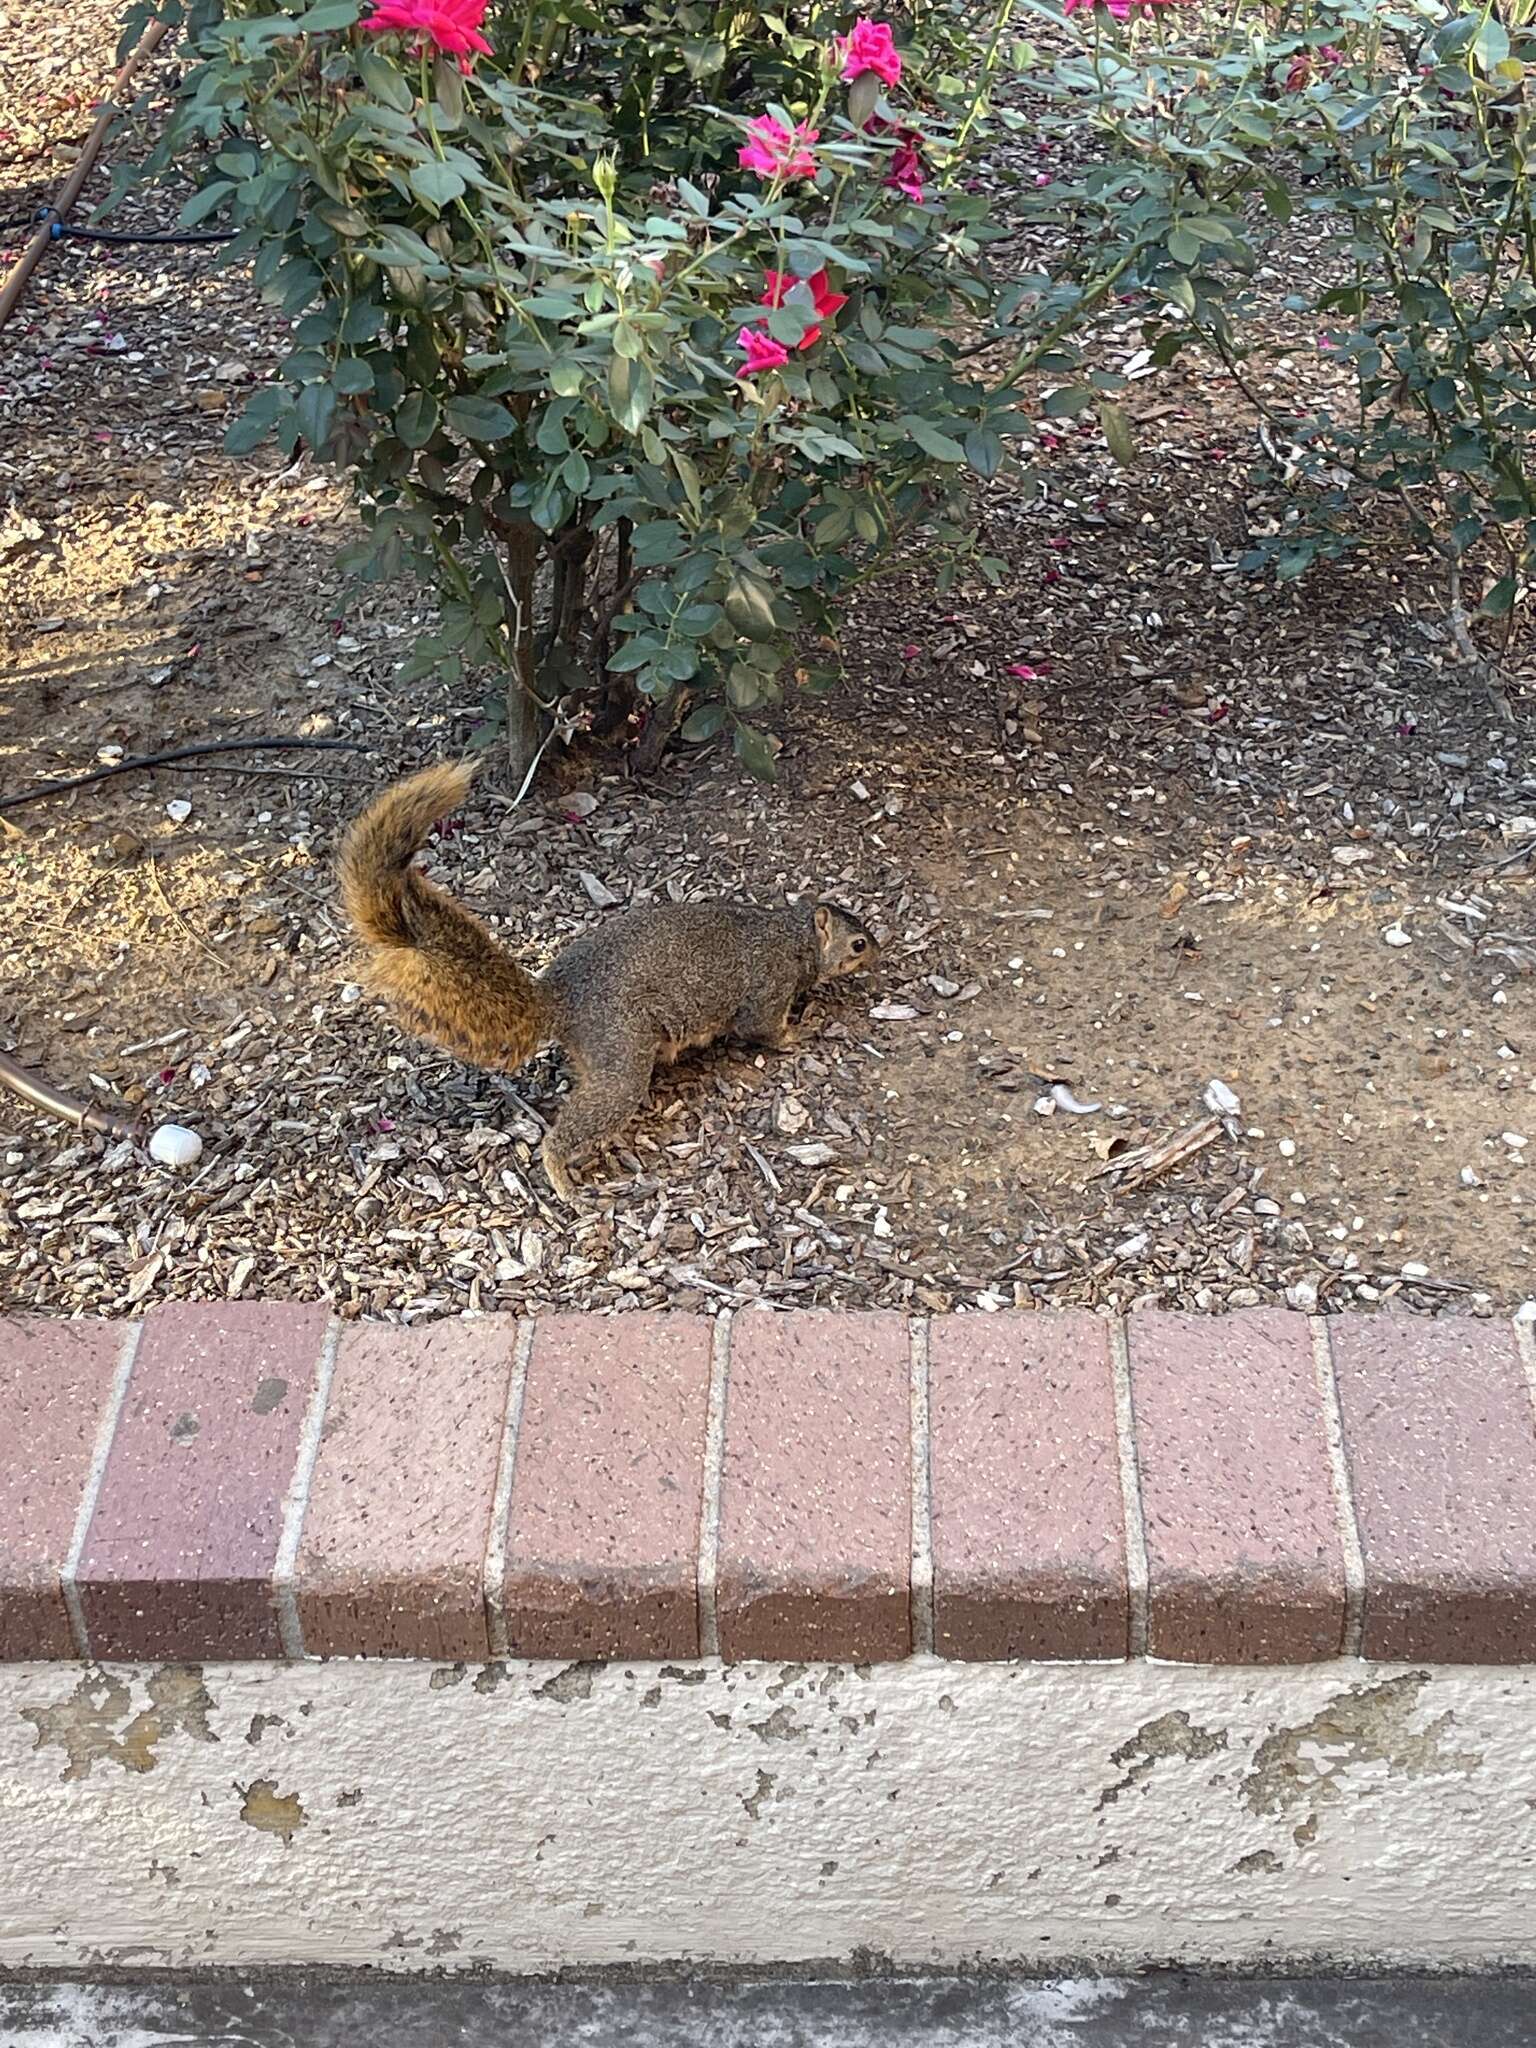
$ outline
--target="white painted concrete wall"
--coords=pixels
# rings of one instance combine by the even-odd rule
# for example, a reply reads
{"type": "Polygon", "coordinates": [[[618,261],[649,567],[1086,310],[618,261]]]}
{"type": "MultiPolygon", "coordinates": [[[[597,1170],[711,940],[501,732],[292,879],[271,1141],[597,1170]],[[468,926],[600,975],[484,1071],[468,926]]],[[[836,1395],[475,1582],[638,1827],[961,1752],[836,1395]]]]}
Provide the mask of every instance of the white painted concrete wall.
{"type": "Polygon", "coordinates": [[[418,1665],[171,1667],[86,1674],[66,1666],[0,1666],[0,1967],[133,1967],[302,1963],[529,1972],[694,1958],[765,1963],[884,1957],[904,1966],[1002,1960],[1056,1970],[1069,1963],[1366,1961],[1394,1964],[1536,1963],[1536,1671],[1392,1670],[1348,1664],[1252,1673],[1159,1666],[967,1667],[926,1659],[890,1667],[500,1667],[444,1671],[418,1665]]]}

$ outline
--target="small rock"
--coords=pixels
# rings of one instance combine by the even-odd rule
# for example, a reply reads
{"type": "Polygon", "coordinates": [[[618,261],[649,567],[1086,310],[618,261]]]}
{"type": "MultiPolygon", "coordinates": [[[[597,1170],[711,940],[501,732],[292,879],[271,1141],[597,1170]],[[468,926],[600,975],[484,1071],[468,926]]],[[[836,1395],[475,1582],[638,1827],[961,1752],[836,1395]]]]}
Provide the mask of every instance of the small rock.
{"type": "Polygon", "coordinates": [[[171,1168],[179,1168],[195,1164],[203,1152],[203,1141],[196,1132],[171,1122],[158,1127],[149,1139],[148,1152],[156,1162],[171,1168]]]}
{"type": "Polygon", "coordinates": [[[193,807],[190,801],[183,799],[174,799],[167,802],[165,806],[166,815],[174,824],[179,825],[190,817],[193,807]]]}
{"type": "Polygon", "coordinates": [[[1413,943],[1412,935],[1403,928],[1401,924],[1396,923],[1384,929],[1381,935],[1384,943],[1391,947],[1398,948],[1407,947],[1413,943]]]}
{"type": "Polygon", "coordinates": [[[1218,1078],[1212,1078],[1205,1087],[1203,1098],[1205,1106],[1215,1115],[1223,1117],[1238,1117],[1241,1113],[1241,1100],[1230,1087],[1218,1078]]]}

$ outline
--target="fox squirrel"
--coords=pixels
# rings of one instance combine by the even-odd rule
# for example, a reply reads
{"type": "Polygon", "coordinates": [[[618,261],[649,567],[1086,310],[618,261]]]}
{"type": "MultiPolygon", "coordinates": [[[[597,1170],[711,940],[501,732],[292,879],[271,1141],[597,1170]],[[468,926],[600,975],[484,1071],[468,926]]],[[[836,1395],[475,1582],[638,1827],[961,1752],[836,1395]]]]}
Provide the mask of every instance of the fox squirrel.
{"type": "Polygon", "coordinates": [[[573,1193],[572,1164],[614,1137],[646,1103],[655,1064],[729,1033],[768,1047],[784,1046],[792,1004],[817,983],[873,968],[879,956],[875,939],[853,915],[830,903],[767,910],[723,901],[657,904],[628,911],[568,943],[538,979],[507,954],[478,919],[410,865],[435,823],[460,807],[470,790],[474,771],[466,764],[442,764],[422,770],[379,795],[346,831],[338,863],[346,915],[369,950],[372,985],[397,1009],[405,1026],[481,1067],[512,1072],[551,1042],[563,1048],[575,1082],[541,1148],[544,1167],[556,1192],[567,1201],[573,1193]]]}

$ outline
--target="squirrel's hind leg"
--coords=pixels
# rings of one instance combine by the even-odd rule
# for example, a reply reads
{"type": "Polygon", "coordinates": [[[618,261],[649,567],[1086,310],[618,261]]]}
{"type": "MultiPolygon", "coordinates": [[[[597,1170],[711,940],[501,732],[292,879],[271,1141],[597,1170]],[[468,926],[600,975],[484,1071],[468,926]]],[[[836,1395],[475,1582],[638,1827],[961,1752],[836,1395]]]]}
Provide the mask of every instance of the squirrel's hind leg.
{"type": "Polygon", "coordinates": [[[543,1143],[541,1157],[551,1185],[562,1198],[569,1201],[575,1192],[571,1166],[615,1138],[647,1104],[654,1065],[654,1050],[611,1044],[574,1047],[568,1043],[564,1049],[575,1070],[575,1081],[543,1143]]]}

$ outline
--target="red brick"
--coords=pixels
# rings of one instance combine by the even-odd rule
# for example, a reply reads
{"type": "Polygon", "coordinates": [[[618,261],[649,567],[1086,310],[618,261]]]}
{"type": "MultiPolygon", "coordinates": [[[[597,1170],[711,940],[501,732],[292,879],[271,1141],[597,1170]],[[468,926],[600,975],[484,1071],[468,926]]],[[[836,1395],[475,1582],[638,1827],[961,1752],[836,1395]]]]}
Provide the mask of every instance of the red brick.
{"type": "Polygon", "coordinates": [[[117,1365],[131,1325],[27,1317],[0,1322],[0,1660],[67,1658],[75,1649],[60,1584],[117,1365]]]}
{"type": "Polygon", "coordinates": [[[1364,1655],[1380,1659],[1515,1663],[1536,1660],[1536,1429],[1514,1334],[1510,1326],[1467,1319],[1423,1319],[1386,1314],[1332,1319],[1329,1326],[1345,1432],[1346,1451],[1365,1562],[1364,1655]]]}
{"type": "Polygon", "coordinates": [[[376,1324],[350,1326],[341,1339],[296,1562],[294,1588],[305,1649],[309,1654],[483,1661],[490,1656],[483,1575],[517,1327],[509,1316],[400,1328],[376,1324]]]}
{"type": "Polygon", "coordinates": [[[1170,1660],[1238,1664],[1293,1663],[1339,1655],[1343,1646],[1346,1594],[1342,1539],[1309,1322],[1285,1311],[1255,1311],[1212,1318],[1149,1311],[1129,1325],[1132,1390],[1149,1574],[1149,1652],[1170,1660]]]}
{"type": "Polygon", "coordinates": [[[905,1657],[911,1642],[910,1358],[907,1322],[895,1314],[818,1311],[782,1315],[753,1310],[738,1317],[732,1327],[717,1583],[720,1650],[727,1659],[878,1661],[905,1657]]]}
{"type": "Polygon", "coordinates": [[[78,1586],[92,1652],[100,1658],[259,1658],[281,1654],[270,1579],[281,1536],[282,1509],[322,1348],[327,1316],[321,1307],[237,1302],[166,1305],[147,1318],[81,1561],[78,1586]]]}
{"type": "Polygon", "coordinates": [[[1129,1617],[1124,1525],[1108,1323],[1090,1314],[1005,1314],[937,1317],[930,1333],[930,1450],[936,1649],[945,1656],[985,1660],[1125,1658],[1129,1650],[1129,1617]]]}
{"type": "Polygon", "coordinates": [[[515,1655],[579,1659],[692,1657],[698,1654],[697,1564],[709,1395],[712,1326],[707,1319],[677,1314],[630,1313],[618,1318],[565,1314],[537,1320],[516,1447],[502,1596],[509,1650],[515,1655]]]}

